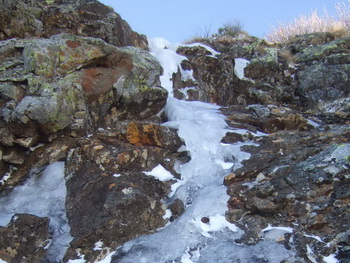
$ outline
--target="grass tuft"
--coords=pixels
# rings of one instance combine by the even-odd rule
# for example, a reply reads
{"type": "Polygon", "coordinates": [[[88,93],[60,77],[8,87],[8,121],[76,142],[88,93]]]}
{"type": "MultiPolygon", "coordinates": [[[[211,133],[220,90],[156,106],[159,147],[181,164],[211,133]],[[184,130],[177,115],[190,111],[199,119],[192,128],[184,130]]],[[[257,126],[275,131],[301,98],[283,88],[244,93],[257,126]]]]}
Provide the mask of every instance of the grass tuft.
{"type": "Polygon", "coordinates": [[[319,32],[328,32],[340,37],[350,36],[350,0],[346,3],[344,2],[336,4],[337,16],[330,16],[325,9],[325,15],[320,16],[317,11],[313,11],[310,15],[301,16],[297,18],[293,21],[289,23],[281,23],[276,26],[271,28],[270,32],[264,37],[268,42],[275,43],[283,43],[296,36],[299,35],[314,33],[319,32]]]}

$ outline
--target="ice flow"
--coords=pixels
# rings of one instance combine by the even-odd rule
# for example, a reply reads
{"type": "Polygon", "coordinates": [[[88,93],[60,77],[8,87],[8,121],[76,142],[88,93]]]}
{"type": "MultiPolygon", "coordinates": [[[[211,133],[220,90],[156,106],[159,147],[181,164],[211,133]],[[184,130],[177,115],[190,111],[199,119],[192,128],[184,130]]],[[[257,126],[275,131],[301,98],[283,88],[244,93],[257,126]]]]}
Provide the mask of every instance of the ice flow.
{"type": "MultiPolygon", "coordinates": [[[[236,245],[234,240],[238,238],[243,232],[235,226],[225,220],[226,203],[229,198],[223,185],[223,178],[234,168],[238,168],[243,160],[249,158],[249,154],[240,150],[242,143],[227,145],[219,143],[228,130],[224,117],[218,112],[219,106],[196,101],[183,101],[173,98],[171,77],[173,72],[180,68],[180,62],[185,58],[176,54],[177,45],[172,44],[161,38],[156,38],[149,41],[152,54],[157,57],[164,69],[164,74],[162,78],[162,86],[169,91],[169,97],[165,110],[168,120],[164,125],[178,129],[178,135],[184,140],[191,159],[188,163],[181,165],[178,169],[181,174],[181,179],[175,185],[172,195],[173,199],[177,198],[182,200],[186,206],[186,210],[180,218],[153,234],[137,238],[127,243],[115,252],[111,262],[126,263],[132,262],[153,263],[177,262],[181,263],[208,262],[249,262],[262,259],[278,263],[289,255],[282,246],[266,241],[252,247],[236,245]]],[[[251,141],[244,144],[253,144],[251,141]]]]}

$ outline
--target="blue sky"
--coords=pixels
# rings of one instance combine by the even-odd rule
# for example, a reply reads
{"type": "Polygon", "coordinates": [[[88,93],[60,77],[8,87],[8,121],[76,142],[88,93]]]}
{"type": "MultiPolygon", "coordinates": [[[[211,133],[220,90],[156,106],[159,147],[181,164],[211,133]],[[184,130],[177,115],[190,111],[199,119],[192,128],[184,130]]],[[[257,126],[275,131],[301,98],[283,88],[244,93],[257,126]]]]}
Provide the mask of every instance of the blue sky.
{"type": "Polygon", "coordinates": [[[307,15],[316,9],[320,15],[326,9],[328,13],[332,15],[336,14],[335,4],[344,1],[338,0],[296,0],[292,1],[282,0],[219,0],[214,1],[204,0],[100,0],[100,2],[112,7],[118,13],[130,24],[133,30],[151,37],[162,37],[172,42],[183,42],[190,39],[198,32],[202,32],[209,28],[214,34],[222,24],[229,21],[239,20],[244,26],[244,30],[250,34],[258,37],[262,37],[269,32],[271,26],[276,25],[280,22],[288,22],[301,15],[307,15]]]}

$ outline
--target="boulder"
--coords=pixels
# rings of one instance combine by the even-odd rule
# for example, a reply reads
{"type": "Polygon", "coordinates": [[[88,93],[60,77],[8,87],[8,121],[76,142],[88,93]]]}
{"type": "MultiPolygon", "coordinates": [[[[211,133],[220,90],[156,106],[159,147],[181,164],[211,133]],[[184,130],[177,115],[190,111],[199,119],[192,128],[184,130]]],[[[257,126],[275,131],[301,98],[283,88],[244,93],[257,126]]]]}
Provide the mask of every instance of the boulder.
{"type": "Polygon", "coordinates": [[[42,262],[44,261],[47,250],[51,243],[51,231],[49,225],[49,218],[43,218],[27,214],[15,214],[12,218],[10,223],[5,227],[0,227],[0,260],[10,263],[21,262],[21,263],[42,262]]]}
{"type": "Polygon", "coordinates": [[[177,155],[176,151],[181,141],[173,130],[152,124],[145,125],[140,123],[130,122],[124,131],[112,130],[103,131],[79,142],[80,146],[70,155],[66,168],[67,184],[67,199],[66,203],[67,215],[71,229],[71,234],[74,238],[66,255],[66,259],[78,258],[79,254],[83,254],[85,259],[91,261],[102,257],[111,249],[115,249],[127,241],[137,237],[151,232],[165,225],[166,221],[163,217],[167,208],[166,202],[172,181],[161,181],[142,172],[150,171],[159,164],[174,175],[173,166],[177,155]],[[94,249],[99,241],[104,244],[99,250],[94,249]]]}

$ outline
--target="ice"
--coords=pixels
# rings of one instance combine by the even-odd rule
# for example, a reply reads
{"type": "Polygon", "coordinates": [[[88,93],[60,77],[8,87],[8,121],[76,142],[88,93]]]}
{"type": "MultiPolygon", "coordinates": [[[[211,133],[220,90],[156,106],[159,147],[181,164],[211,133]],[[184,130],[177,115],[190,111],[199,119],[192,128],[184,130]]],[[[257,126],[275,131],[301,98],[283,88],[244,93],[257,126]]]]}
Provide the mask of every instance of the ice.
{"type": "Polygon", "coordinates": [[[1,259],[0,258],[0,263],[7,263],[7,262],[1,259]]]}
{"type": "Polygon", "coordinates": [[[326,257],[323,257],[324,262],[327,263],[338,263],[339,261],[337,260],[335,255],[333,254],[330,255],[326,257]]]}
{"type": "Polygon", "coordinates": [[[185,46],[192,47],[199,46],[203,47],[210,52],[212,56],[215,56],[221,54],[212,48],[202,43],[197,42],[197,43],[186,44],[182,45],[185,46]]]}
{"type": "Polygon", "coordinates": [[[46,167],[46,169],[41,173],[33,173],[24,185],[16,187],[9,195],[0,199],[0,225],[5,226],[8,224],[14,214],[19,213],[27,213],[42,217],[50,217],[50,225],[54,231],[52,243],[48,250],[48,257],[57,260],[62,259],[66,249],[69,243],[72,239],[69,233],[70,229],[68,225],[65,210],[65,203],[66,189],[64,177],[64,162],[56,162],[46,167]]]}
{"type": "Polygon", "coordinates": [[[179,55],[175,52],[179,44],[173,44],[166,40],[161,38],[149,38],[148,40],[152,56],[153,54],[157,58],[164,70],[163,74],[160,78],[162,85],[168,92],[169,96],[173,96],[172,80],[171,79],[173,73],[178,71],[181,67],[180,66],[181,61],[187,58],[186,57],[179,55]]]}
{"type": "MultiPolygon", "coordinates": [[[[191,79],[194,80],[193,75],[193,70],[183,70],[180,64],[182,61],[188,59],[184,56],[180,55],[175,52],[180,45],[176,43],[171,43],[165,39],[157,37],[157,38],[148,38],[149,45],[150,51],[151,49],[151,54],[157,58],[164,70],[163,74],[160,78],[162,85],[168,92],[170,97],[174,96],[173,95],[173,87],[172,76],[174,72],[180,71],[183,80],[186,81],[191,79]]],[[[210,56],[215,56],[220,54],[213,49],[201,43],[194,43],[192,44],[180,44],[183,46],[200,46],[206,48],[212,55],[210,56]]],[[[187,94],[187,90],[182,91],[187,94]]]]}
{"type": "Polygon", "coordinates": [[[152,176],[163,182],[166,181],[168,181],[172,179],[175,179],[174,176],[161,165],[159,163],[159,165],[155,167],[152,171],[148,172],[142,172],[145,174],[149,176],[152,176]]]}
{"type": "Polygon", "coordinates": [[[229,229],[234,232],[238,232],[238,228],[235,225],[228,222],[227,221],[223,215],[217,214],[216,215],[210,216],[207,223],[201,222],[203,221],[199,218],[194,220],[194,223],[200,228],[202,232],[201,233],[202,235],[207,237],[211,237],[210,232],[215,232],[220,231],[227,227],[229,229]]]}
{"type": "MultiPolygon", "coordinates": [[[[242,231],[226,220],[225,215],[228,197],[227,190],[223,183],[224,177],[234,169],[241,167],[241,162],[251,156],[247,153],[240,150],[243,145],[257,145],[252,142],[229,144],[221,144],[221,138],[230,130],[227,126],[225,119],[219,112],[219,106],[197,101],[182,101],[169,96],[165,110],[168,121],[162,125],[178,129],[178,134],[187,145],[180,151],[188,151],[191,157],[190,162],[176,166],[177,172],[181,173],[181,178],[172,187],[172,192],[170,196],[173,200],[178,199],[182,200],[185,206],[185,212],[177,219],[155,233],[137,238],[128,242],[118,249],[110,262],[126,263],[133,262],[152,263],[157,262],[161,263],[170,262],[174,263],[215,262],[254,262],[258,260],[267,260],[272,263],[278,263],[292,255],[283,245],[264,240],[256,246],[249,247],[236,244],[235,240],[242,235],[242,231]]],[[[175,54],[175,49],[173,45],[162,39],[152,39],[151,44],[151,49],[153,53],[161,62],[164,68],[164,72],[168,72],[167,78],[171,77],[173,70],[177,71],[177,66],[180,60],[175,54]]],[[[249,131],[240,129],[236,131],[243,134],[249,131]]],[[[162,86],[170,85],[169,79],[164,82],[162,86]]],[[[170,211],[166,213],[165,219],[170,216],[170,211]]],[[[212,54],[217,55],[213,50],[212,54]]]]}
{"type": "Polygon", "coordinates": [[[245,67],[250,63],[250,61],[242,58],[236,58],[235,61],[235,66],[234,71],[238,78],[243,79],[245,79],[244,72],[245,67]]]}
{"type": "Polygon", "coordinates": [[[318,236],[305,234],[303,235],[306,237],[312,238],[322,243],[326,243],[318,236]]]}
{"type": "Polygon", "coordinates": [[[274,227],[269,224],[268,227],[267,227],[261,231],[264,232],[268,232],[266,231],[276,230],[283,231],[287,233],[293,233],[293,228],[289,227],[274,227]]]}

